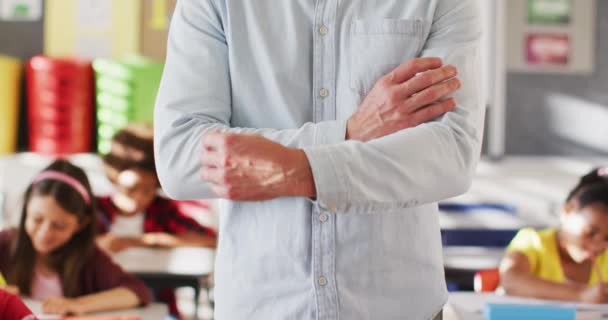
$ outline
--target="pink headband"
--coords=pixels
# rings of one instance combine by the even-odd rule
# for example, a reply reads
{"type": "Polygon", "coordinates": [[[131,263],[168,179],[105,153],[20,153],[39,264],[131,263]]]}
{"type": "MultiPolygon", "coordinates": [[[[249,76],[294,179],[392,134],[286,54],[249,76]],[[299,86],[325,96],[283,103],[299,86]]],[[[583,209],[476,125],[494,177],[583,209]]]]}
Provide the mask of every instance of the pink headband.
{"type": "Polygon", "coordinates": [[[598,175],[602,177],[604,176],[608,176],[608,167],[603,167],[598,170],[598,175]]]}
{"type": "Polygon", "coordinates": [[[54,180],[62,182],[67,184],[77,191],[84,199],[86,204],[89,205],[90,203],[90,197],[84,186],[80,182],[74,178],[68,175],[61,172],[49,170],[50,171],[45,171],[36,176],[32,183],[35,184],[41,181],[46,180],[54,180]]]}

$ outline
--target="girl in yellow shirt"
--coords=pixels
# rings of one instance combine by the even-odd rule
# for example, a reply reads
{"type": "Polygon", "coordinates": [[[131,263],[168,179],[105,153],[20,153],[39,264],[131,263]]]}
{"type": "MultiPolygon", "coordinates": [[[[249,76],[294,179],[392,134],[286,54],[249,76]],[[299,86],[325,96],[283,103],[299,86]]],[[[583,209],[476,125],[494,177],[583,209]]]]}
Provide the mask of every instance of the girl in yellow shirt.
{"type": "Polygon", "coordinates": [[[542,230],[521,229],[510,244],[500,267],[501,284],[507,294],[539,298],[597,303],[608,303],[608,221],[608,168],[598,168],[583,176],[568,196],[561,212],[559,227],[542,230]]]}

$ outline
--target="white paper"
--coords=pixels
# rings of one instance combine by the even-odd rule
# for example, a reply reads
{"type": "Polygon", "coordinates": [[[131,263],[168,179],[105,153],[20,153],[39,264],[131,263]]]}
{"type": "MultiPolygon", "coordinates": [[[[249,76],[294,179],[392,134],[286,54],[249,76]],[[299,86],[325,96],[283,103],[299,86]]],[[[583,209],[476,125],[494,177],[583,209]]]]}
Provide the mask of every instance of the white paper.
{"type": "Polygon", "coordinates": [[[84,30],[104,31],[110,28],[112,20],[112,0],[77,0],[76,7],[76,16],[75,16],[77,28],[81,28],[84,30]]]}
{"type": "Polygon", "coordinates": [[[449,299],[449,303],[462,309],[474,313],[482,313],[486,304],[491,303],[539,305],[539,304],[550,305],[557,305],[565,307],[573,307],[578,311],[584,313],[591,312],[593,313],[598,312],[605,315],[608,315],[608,304],[594,304],[558,301],[508,296],[491,293],[456,292],[458,293],[451,293],[449,299]]]}
{"type": "Polygon", "coordinates": [[[33,21],[40,20],[42,16],[42,0],[0,0],[0,20],[13,21],[33,21]]]}

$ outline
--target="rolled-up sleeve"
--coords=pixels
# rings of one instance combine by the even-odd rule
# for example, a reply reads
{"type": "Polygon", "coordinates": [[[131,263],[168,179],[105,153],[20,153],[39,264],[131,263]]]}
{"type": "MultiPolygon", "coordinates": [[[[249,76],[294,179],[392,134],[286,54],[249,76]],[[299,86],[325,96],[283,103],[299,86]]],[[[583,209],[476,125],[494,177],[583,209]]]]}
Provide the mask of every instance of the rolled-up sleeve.
{"type": "Polygon", "coordinates": [[[440,56],[446,64],[452,64],[458,68],[462,87],[454,96],[457,103],[456,109],[433,121],[364,143],[353,141],[332,145],[303,147],[310,161],[317,190],[317,199],[321,206],[346,212],[355,207],[357,212],[378,212],[391,207],[408,207],[434,202],[463,193],[469,188],[480,154],[483,131],[484,106],[480,80],[480,38],[481,34],[478,3],[474,0],[440,0],[437,5],[429,36],[420,56],[440,56]]]}
{"type": "Polygon", "coordinates": [[[203,151],[201,141],[202,136],[211,130],[218,130],[236,133],[246,133],[257,134],[286,146],[297,147],[330,144],[345,141],[346,122],[337,120],[318,123],[307,123],[298,128],[290,129],[235,128],[230,126],[232,111],[230,72],[228,58],[229,50],[222,22],[226,19],[223,5],[211,0],[200,1],[183,0],[178,1],[170,28],[166,63],[155,107],[155,152],[157,172],[164,191],[171,197],[177,199],[190,199],[213,198],[208,185],[200,179],[200,159],[203,151]]]}

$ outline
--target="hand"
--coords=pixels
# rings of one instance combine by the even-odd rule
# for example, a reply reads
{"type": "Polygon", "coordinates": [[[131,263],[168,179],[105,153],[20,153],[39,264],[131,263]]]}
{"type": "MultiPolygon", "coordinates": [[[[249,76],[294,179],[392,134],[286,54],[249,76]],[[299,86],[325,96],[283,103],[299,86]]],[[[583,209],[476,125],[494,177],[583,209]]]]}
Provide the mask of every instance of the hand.
{"type": "Polygon", "coordinates": [[[178,243],[178,238],[173,235],[166,233],[160,232],[155,233],[147,233],[142,236],[142,242],[146,245],[150,246],[169,247],[175,247],[178,243]]]}
{"type": "Polygon", "coordinates": [[[605,283],[601,283],[591,286],[587,286],[580,291],[579,296],[579,301],[585,303],[598,303],[596,304],[608,303],[608,288],[605,283]]]}
{"type": "Polygon", "coordinates": [[[84,311],[80,303],[78,303],[77,299],[73,299],[62,297],[54,297],[48,299],[42,303],[42,311],[47,314],[70,315],[80,315],[84,313],[84,311]]]}
{"type": "Polygon", "coordinates": [[[135,246],[132,240],[128,238],[118,237],[109,233],[102,236],[98,237],[96,241],[98,246],[104,250],[110,253],[115,253],[129,248],[135,246]]]}
{"type": "Polygon", "coordinates": [[[221,198],[242,201],[249,201],[266,200],[284,196],[305,196],[312,197],[316,194],[312,174],[307,157],[302,150],[289,148],[257,135],[211,132],[204,136],[201,175],[203,180],[210,183],[212,191],[221,198]]]}
{"type": "Polygon", "coordinates": [[[443,61],[438,58],[417,58],[401,65],[377,81],[358,109],[348,120],[346,138],[350,140],[369,141],[407,128],[414,127],[440,116],[454,109],[456,105],[455,99],[448,97],[460,88],[460,81],[456,78],[457,70],[453,65],[442,67],[443,61]]]}
{"type": "Polygon", "coordinates": [[[596,304],[608,303],[608,286],[603,280],[600,267],[595,261],[596,258],[592,259],[593,268],[592,272],[596,272],[597,274],[598,284],[591,286],[586,286],[582,288],[579,294],[579,300],[584,303],[598,303],[596,304]]]}

